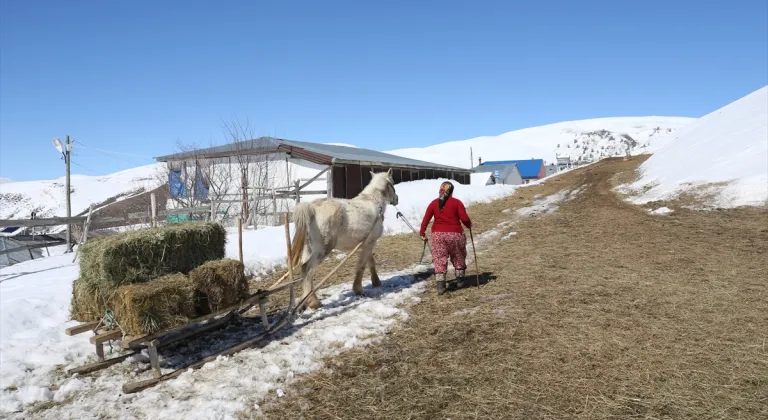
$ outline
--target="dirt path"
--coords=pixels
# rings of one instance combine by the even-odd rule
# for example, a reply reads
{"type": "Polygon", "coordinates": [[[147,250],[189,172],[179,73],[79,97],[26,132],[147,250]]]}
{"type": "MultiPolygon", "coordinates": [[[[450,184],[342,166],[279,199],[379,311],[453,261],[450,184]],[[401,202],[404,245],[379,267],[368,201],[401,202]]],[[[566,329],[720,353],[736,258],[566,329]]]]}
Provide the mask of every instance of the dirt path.
{"type": "MultiPolygon", "coordinates": [[[[768,418],[768,210],[760,209],[696,212],[678,208],[669,216],[651,216],[642,208],[625,204],[613,194],[611,179],[633,170],[643,158],[609,160],[561,176],[540,186],[522,189],[513,197],[470,209],[470,215],[478,222],[476,236],[510,218],[538,194],[546,196],[564,189],[583,189],[552,213],[527,217],[506,226],[486,242],[487,250],[479,257],[482,271],[491,271],[496,278],[483,287],[465,289],[437,298],[432,285],[406,325],[395,329],[378,345],[348,352],[328,362],[326,369],[301,380],[287,390],[285,398],[267,400],[261,407],[268,418],[462,419],[467,418],[768,418]]],[[[396,252],[398,242],[410,243],[407,236],[386,241],[378,252],[394,264],[413,259],[413,253],[396,252]]],[[[243,413],[245,419],[258,413],[243,413]]]]}

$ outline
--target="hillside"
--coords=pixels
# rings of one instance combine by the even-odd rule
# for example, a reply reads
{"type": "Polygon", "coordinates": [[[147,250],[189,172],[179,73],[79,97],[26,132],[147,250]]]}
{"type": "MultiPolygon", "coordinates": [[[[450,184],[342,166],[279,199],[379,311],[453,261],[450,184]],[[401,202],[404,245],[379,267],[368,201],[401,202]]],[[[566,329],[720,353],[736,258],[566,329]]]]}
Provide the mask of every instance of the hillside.
{"type": "Polygon", "coordinates": [[[485,161],[542,158],[548,163],[555,162],[556,156],[570,156],[572,161],[592,162],[604,157],[625,155],[628,148],[633,155],[654,152],[668,140],[670,134],[694,121],[694,118],[674,117],[620,117],[570,121],[516,130],[495,136],[485,136],[459,141],[454,141],[421,148],[395,149],[386,153],[460,167],[469,167],[471,146],[474,157],[473,167],[477,165],[478,157],[485,161]]]}
{"type": "MultiPolygon", "coordinates": [[[[73,216],[85,212],[91,204],[97,205],[113,198],[119,201],[155,188],[158,184],[156,172],[158,165],[154,164],[130,169],[103,176],[91,176],[72,174],[70,178],[71,196],[71,209],[73,216]]],[[[53,180],[14,182],[0,184],[0,219],[28,218],[34,210],[38,217],[62,216],[66,214],[65,187],[65,178],[61,177],[53,180]]]]}
{"type": "MultiPolygon", "coordinates": [[[[589,162],[604,156],[623,155],[628,147],[633,154],[653,151],[669,139],[667,135],[694,120],[689,118],[667,117],[632,117],[628,118],[607,118],[565,122],[509,132],[495,137],[483,137],[434,145],[424,148],[401,149],[388,152],[396,155],[462,167],[469,167],[469,147],[473,149],[475,162],[479,156],[485,160],[539,158],[543,158],[548,162],[554,162],[556,153],[571,156],[573,161],[582,160],[589,162]]],[[[158,163],[101,176],[72,175],[72,214],[77,215],[85,212],[90,204],[99,204],[115,197],[121,200],[152,189],[158,185],[158,163]]],[[[65,216],[64,177],[52,180],[4,183],[0,185],[0,219],[27,218],[36,210],[38,217],[65,216]]],[[[311,178],[317,171],[291,165],[292,171],[302,178],[311,178]]],[[[318,183],[318,189],[324,187],[324,181],[318,183]]],[[[275,168],[279,173],[284,167],[279,166],[275,168]]],[[[355,145],[337,143],[351,147],[355,145]]]]}
{"type": "Polygon", "coordinates": [[[656,200],[670,199],[684,192],[694,192],[698,195],[706,195],[710,204],[720,207],[734,207],[744,205],[765,205],[768,197],[768,85],[700,118],[689,126],[675,133],[666,144],[640,166],[641,178],[627,189],[645,191],[630,201],[638,204],[656,200]],[[721,188],[702,188],[708,183],[729,183],[721,188]]]}

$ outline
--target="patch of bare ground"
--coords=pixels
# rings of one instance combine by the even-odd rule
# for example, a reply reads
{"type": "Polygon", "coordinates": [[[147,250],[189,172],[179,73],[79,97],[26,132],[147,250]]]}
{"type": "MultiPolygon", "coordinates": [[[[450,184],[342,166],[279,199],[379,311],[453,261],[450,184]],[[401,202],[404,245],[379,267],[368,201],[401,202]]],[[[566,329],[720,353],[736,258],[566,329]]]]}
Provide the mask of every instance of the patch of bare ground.
{"type": "MultiPolygon", "coordinates": [[[[500,222],[510,219],[508,215],[502,212],[530,205],[535,199],[556,193],[566,188],[571,188],[579,182],[580,176],[577,171],[571,171],[551,179],[544,183],[518,189],[513,195],[488,203],[479,203],[468,207],[467,211],[473,222],[473,234],[476,236],[496,227],[500,222]]],[[[375,252],[375,258],[377,262],[377,272],[381,275],[413,266],[417,263],[423,249],[423,243],[415,233],[383,236],[378,242],[375,252]]],[[[328,286],[353,281],[357,255],[353,255],[324,286],[328,286]]],[[[287,272],[287,267],[273,272],[269,276],[255,279],[249,283],[251,292],[267,287],[275,282],[287,272]]],[[[315,279],[316,283],[326,276],[342,260],[332,253],[318,268],[315,279]]],[[[277,310],[285,307],[288,302],[288,290],[271,296],[268,306],[268,310],[277,310]]],[[[431,263],[431,256],[428,247],[424,257],[424,264],[431,263]]],[[[414,228],[419,229],[421,220],[408,220],[414,228]]],[[[366,267],[364,279],[370,279],[370,273],[366,267]]],[[[436,197],[424,197],[426,203],[436,197]]],[[[472,252],[468,243],[468,252],[472,252]]],[[[449,276],[451,271],[449,266],[449,276]]]]}
{"type": "Polygon", "coordinates": [[[474,217],[486,229],[499,223],[501,210],[532,199],[538,187],[554,192],[566,186],[588,185],[583,192],[564,204],[555,213],[519,221],[513,239],[496,242],[478,258],[483,271],[492,271],[497,278],[480,288],[471,287],[438,297],[431,286],[421,304],[412,307],[410,321],[390,332],[378,345],[351,350],[326,362],[326,369],[306,376],[289,387],[284,398],[265,401],[260,412],[242,413],[244,419],[263,415],[269,418],[461,419],[542,418],[724,418],[753,419],[768,418],[768,210],[755,209],[697,212],[683,209],[665,217],[648,215],[643,208],[626,205],[611,190],[611,176],[636,169],[638,158],[607,160],[572,172],[489,205],[473,207],[474,217]]]}

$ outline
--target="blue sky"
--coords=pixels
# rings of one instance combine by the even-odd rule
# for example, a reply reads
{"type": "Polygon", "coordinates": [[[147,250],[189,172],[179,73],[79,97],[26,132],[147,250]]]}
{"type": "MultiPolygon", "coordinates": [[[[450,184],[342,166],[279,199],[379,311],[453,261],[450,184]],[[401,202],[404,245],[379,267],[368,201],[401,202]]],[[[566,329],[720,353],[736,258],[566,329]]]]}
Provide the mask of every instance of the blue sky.
{"type": "Polygon", "coordinates": [[[615,116],[701,116],[768,84],[768,7],[765,0],[717,2],[687,1],[429,1],[196,1],[75,2],[3,0],[0,7],[0,177],[24,180],[53,178],[63,174],[63,164],[50,141],[68,134],[87,148],[75,146],[73,173],[102,174],[154,162],[149,158],[174,151],[175,142],[222,143],[222,121],[248,118],[255,134],[318,142],[343,142],[381,150],[428,145],[567,120],[615,116]]]}

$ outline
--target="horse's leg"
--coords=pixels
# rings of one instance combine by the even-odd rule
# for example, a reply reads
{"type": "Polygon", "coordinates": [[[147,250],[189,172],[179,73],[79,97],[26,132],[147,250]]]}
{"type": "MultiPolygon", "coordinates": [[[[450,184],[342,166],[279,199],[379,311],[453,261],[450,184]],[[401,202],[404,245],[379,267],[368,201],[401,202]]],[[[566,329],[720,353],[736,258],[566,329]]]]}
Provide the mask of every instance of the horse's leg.
{"type": "Polygon", "coordinates": [[[355,278],[353,284],[353,291],[358,295],[363,295],[362,278],[364,273],[365,267],[369,260],[372,256],[372,244],[366,243],[361,248],[360,254],[357,261],[355,269],[355,278]]]}
{"type": "Polygon", "coordinates": [[[372,287],[379,287],[381,286],[381,282],[376,270],[375,259],[374,255],[372,252],[371,255],[368,261],[368,265],[371,276],[372,287]]]}
{"type": "Polygon", "coordinates": [[[315,293],[312,291],[313,287],[313,282],[317,266],[319,262],[317,257],[314,254],[309,261],[304,266],[302,270],[305,274],[302,284],[303,286],[303,294],[302,299],[309,294],[311,294],[307,301],[308,308],[316,309],[322,306],[322,304],[315,293]]]}

